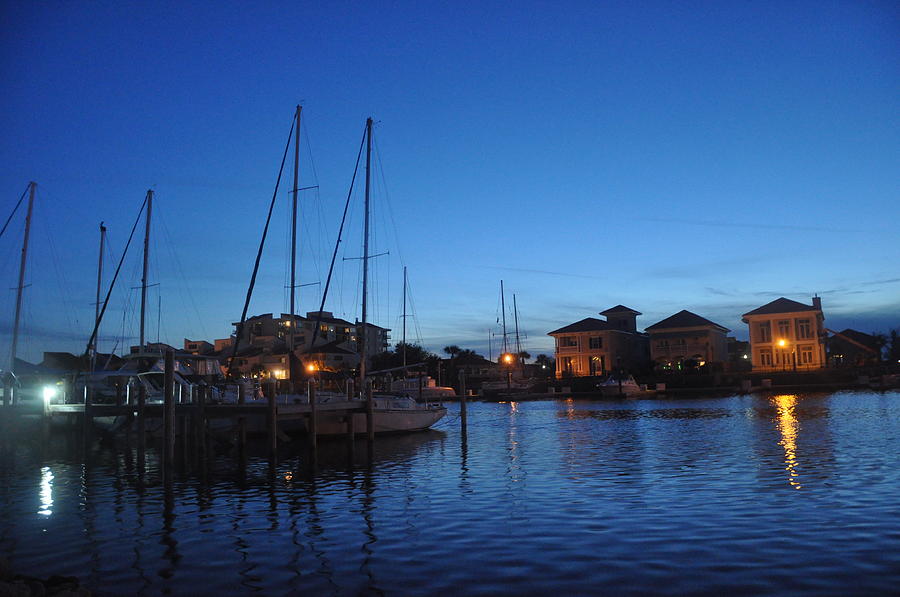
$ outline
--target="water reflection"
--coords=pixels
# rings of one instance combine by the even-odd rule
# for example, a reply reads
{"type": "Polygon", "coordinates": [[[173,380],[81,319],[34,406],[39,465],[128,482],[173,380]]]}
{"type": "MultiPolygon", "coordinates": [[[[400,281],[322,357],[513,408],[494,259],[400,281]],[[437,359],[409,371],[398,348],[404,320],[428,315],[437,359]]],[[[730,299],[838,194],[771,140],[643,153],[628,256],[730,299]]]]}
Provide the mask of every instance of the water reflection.
{"type": "Polygon", "coordinates": [[[797,450],[797,438],[800,426],[795,410],[798,397],[794,395],[778,395],[773,398],[776,404],[778,429],[781,436],[779,443],[783,447],[785,469],[788,474],[788,483],[798,491],[802,486],[799,481],[797,450]]]}
{"type": "Polygon", "coordinates": [[[268,594],[452,594],[455,586],[477,594],[590,594],[600,587],[613,594],[698,593],[695,579],[702,578],[709,593],[842,594],[859,583],[868,594],[889,594],[900,536],[900,517],[895,498],[900,482],[900,456],[891,448],[900,431],[900,394],[885,398],[800,395],[687,398],[627,402],[572,400],[507,403],[471,403],[469,435],[450,430],[377,439],[371,461],[361,444],[348,468],[346,439],[321,442],[319,457],[310,457],[301,441],[284,447],[273,472],[266,443],[249,444],[241,464],[235,444],[207,452],[208,462],[176,470],[172,485],[164,483],[157,448],[148,446],[146,475],[136,465],[137,445],[98,445],[90,461],[54,440],[43,454],[38,443],[23,444],[0,465],[0,552],[11,553],[25,575],[75,574],[91,589],[127,594],[230,594],[252,591],[268,594]],[[872,571],[851,580],[847,569],[872,571]],[[598,568],[595,554],[603,552],[607,565],[598,568]]]}
{"type": "Polygon", "coordinates": [[[49,467],[41,467],[40,499],[40,508],[37,513],[44,516],[52,516],[53,496],[53,483],[54,477],[49,467]]]}

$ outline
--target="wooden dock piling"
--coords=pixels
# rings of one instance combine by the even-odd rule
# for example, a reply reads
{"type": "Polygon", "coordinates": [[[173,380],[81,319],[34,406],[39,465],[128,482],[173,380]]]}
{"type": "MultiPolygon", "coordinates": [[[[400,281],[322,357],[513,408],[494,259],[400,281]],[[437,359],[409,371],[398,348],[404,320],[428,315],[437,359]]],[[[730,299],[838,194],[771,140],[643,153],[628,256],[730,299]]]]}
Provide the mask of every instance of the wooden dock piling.
{"type": "MultiPolygon", "coordinates": [[[[367,440],[370,442],[374,441],[374,436],[375,432],[374,425],[374,407],[373,388],[370,382],[366,387],[366,426],[367,440]]],[[[351,420],[353,416],[351,413],[351,420]]]]}
{"type": "Polygon", "coordinates": [[[460,390],[460,419],[461,431],[464,435],[467,430],[467,402],[466,404],[467,396],[466,381],[464,372],[460,372],[459,376],[460,390]]]}
{"type": "Polygon", "coordinates": [[[309,412],[307,429],[309,441],[311,449],[315,451],[317,447],[317,423],[316,400],[316,384],[314,380],[310,380],[308,384],[308,393],[310,412],[309,412]]]}
{"type": "Polygon", "coordinates": [[[274,390],[268,394],[267,409],[267,415],[268,423],[267,427],[268,433],[268,439],[270,454],[274,457],[277,453],[277,409],[276,396],[274,390]]]}
{"type": "Polygon", "coordinates": [[[164,435],[164,462],[168,465],[174,461],[175,443],[175,416],[174,393],[174,352],[171,350],[166,350],[164,364],[164,406],[163,413],[164,435]]]}
{"type": "Polygon", "coordinates": [[[82,415],[82,426],[83,438],[85,447],[89,446],[92,439],[93,426],[92,409],[92,391],[86,379],[85,381],[84,398],[84,407],[82,415]]]}

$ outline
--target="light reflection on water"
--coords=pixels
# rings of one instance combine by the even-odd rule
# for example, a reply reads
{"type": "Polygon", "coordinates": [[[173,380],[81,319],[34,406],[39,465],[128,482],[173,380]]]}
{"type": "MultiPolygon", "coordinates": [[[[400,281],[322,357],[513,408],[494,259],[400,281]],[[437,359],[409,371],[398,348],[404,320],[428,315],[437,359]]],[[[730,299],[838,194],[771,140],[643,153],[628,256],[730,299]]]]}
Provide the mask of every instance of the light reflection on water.
{"type": "Polygon", "coordinates": [[[800,594],[889,593],[900,581],[895,554],[900,550],[900,393],[784,395],[666,400],[469,403],[468,435],[460,436],[456,404],[439,431],[378,439],[370,458],[363,441],[350,450],[345,440],[323,443],[317,462],[311,463],[301,440],[285,448],[274,465],[266,461],[264,447],[252,447],[244,461],[223,450],[208,463],[187,459],[170,485],[163,484],[154,450],[143,465],[132,446],[95,447],[85,460],[71,438],[59,436],[46,443],[23,437],[0,446],[0,550],[23,574],[75,574],[97,594],[440,594],[682,594],[687,593],[800,594]]]}
{"type": "Polygon", "coordinates": [[[799,430],[799,422],[795,414],[794,409],[798,399],[797,395],[778,395],[774,397],[778,409],[778,428],[781,435],[780,445],[783,447],[785,456],[785,469],[788,474],[788,481],[793,488],[800,490],[802,487],[799,481],[797,451],[797,438],[799,430]]]}
{"type": "Polygon", "coordinates": [[[53,493],[52,482],[54,477],[50,468],[45,466],[41,468],[40,493],[39,492],[40,504],[40,508],[37,513],[44,516],[49,516],[52,514],[53,498],[53,493]]]}

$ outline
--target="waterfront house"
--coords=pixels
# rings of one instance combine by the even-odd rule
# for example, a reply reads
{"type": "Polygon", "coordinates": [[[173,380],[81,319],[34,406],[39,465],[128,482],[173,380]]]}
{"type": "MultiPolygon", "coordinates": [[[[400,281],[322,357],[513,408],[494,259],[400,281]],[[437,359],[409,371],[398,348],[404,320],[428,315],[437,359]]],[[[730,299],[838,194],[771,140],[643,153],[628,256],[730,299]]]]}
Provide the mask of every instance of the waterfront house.
{"type": "Polygon", "coordinates": [[[881,351],[882,345],[875,336],[848,328],[840,332],[832,332],[832,336],[828,338],[828,351],[831,364],[835,366],[861,366],[880,363],[881,358],[881,351]]]}
{"type": "Polygon", "coordinates": [[[647,336],[636,331],[636,317],[642,314],[621,304],[598,314],[605,316],[606,320],[589,317],[548,333],[555,341],[556,377],[600,376],[618,368],[633,370],[644,368],[649,357],[647,336]]]}
{"type": "Polygon", "coordinates": [[[724,364],[728,358],[726,333],[731,330],[684,309],[646,328],[649,338],[651,359],[657,367],[668,370],[689,367],[699,367],[709,364],[724,364]]]}
{"type": "Polygon", "coordinates": [[[825,349],[826,335],[824,324],[824,318],[820,298],[816,296],[809,305],[782,297],[744,314],[741,320],[749,326],[752,366],[754,371],[793,370],[808,370],[826,367],[825,349]]]}

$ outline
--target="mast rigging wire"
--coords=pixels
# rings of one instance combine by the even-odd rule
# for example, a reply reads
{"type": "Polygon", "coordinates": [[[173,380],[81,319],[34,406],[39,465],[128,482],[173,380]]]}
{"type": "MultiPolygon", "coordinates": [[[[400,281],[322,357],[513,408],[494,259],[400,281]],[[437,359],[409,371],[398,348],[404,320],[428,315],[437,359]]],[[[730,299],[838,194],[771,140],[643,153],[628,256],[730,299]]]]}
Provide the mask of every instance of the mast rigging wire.
{"type": "Polygon", "coordinates": [[[229,358],[227,370],[230,375],[232,371],[233,362],[237,352],[253,290],[256,280],[267,234],[276,200],[285,163],[294,129],[295,120],[292,116],[292,121],[287,141],[269,208],[263,233],[256,258],[240,321],[237,327],[235,341],[233,347],[232,354],[229,358]]]}
{"type": "Polygon", "coordinates": [[[116,269],[105,298],[99,315],[94,324],[92,333],[86,347],[85,353],[86,355],[93,345],[101,322],[106,310],[116,281],[138,224],[147,204],[147,198],[145,197],[133,226],[130,234],[116,269]]]}
{"type": "Polygon", "coordinates": [[[346,220],[351,198],[359,168],[359,166],[368,128],[362,138],[356,162],[343,212],[341,224],[339,228],[337,239],[332,256],[328,274],[316,320],[310,345],[310,351],[313,350],[321,322],[322,312],[323,311],[331,281],[334,267],[340,244],[342,241],[342,236],[346,220]]]}
{"type": "Polygon", "coordinates": [[[11,220],[21,204],[29,190],[31,185],[29,183],[16,205],[10,214],[3,227],[0,231],[0,238],[6,230],[11,220]]]}

